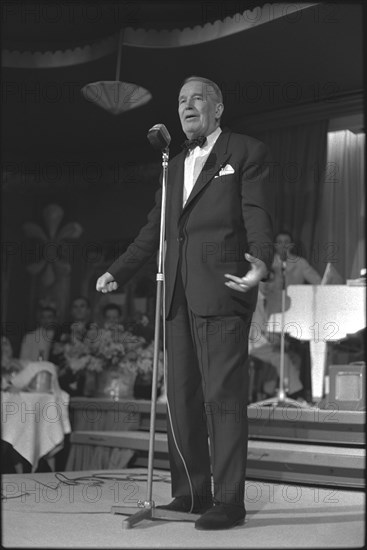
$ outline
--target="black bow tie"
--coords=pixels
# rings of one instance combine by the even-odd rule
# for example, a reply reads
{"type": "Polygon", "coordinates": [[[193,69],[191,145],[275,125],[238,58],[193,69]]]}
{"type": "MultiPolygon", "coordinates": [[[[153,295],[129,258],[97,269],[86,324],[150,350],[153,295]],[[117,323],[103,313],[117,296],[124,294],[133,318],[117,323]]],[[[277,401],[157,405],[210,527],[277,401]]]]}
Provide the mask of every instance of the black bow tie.
{"type": "Polygon", "coordinates": [[[187,151],[191,150],[197,146],[202,147],[203,147],[207,140],[208,139],[204,136],[200,136],[191,140],[187,140],[182,144],[182,148],[187,150],[187,151]]]}

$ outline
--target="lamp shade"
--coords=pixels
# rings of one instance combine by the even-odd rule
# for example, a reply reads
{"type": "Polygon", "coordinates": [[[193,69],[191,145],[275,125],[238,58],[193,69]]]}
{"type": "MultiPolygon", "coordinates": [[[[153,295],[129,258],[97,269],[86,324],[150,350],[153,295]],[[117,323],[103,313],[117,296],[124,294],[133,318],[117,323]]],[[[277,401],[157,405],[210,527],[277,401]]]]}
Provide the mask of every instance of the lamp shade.
{"type": "Polygon", "coordinates": [[[151,100],[152,95],[149,91],[142,87],[132,83],[116,81],[102,81],[86,84],[81,91],[87,101],[89,101],[106,110],[113,115],[118,115],[143,105],[151,100]]]}

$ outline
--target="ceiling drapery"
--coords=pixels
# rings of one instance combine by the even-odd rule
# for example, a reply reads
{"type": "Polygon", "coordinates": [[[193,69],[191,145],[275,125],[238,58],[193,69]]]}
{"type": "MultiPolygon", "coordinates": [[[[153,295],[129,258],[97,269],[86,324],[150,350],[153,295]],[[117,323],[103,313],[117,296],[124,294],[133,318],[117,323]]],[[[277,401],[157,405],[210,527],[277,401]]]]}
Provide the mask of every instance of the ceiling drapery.
{"type": "MultiPolygon", "coordinates": [[[[234,15],[223,20],[217,20],[213,23],[208,23],[190,28],[167,30],[157,30],[127,27],[124,32],[123,46],[146,48],[174,48],[191,46],[220,39],[265,24],[282,17],[287,17],[291,21],[300,16],[300,11],[318,4],[313,2],[301,4],[270,3],[234,15]]],[[[6,49],[2,50],[2,67],[21,68],[53,68],[80,64],[90,62],[112,54],[118,49],[119,34],[115,34],[97,42],[72,49],[42,52],[38,51],[32,51],[10,50],[6,49]]]]}

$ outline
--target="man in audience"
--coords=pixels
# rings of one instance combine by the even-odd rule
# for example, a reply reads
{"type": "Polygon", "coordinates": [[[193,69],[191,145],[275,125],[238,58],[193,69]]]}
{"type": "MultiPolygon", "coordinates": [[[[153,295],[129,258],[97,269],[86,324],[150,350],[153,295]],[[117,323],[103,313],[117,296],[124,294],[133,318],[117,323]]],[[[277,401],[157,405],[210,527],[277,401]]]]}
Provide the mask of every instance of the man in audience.
{"type": "Polygon", "coordinates": [[[69,341],[73,337],[83,340],[92,323],[91,322],[91,309],[89,299],[83,296],[80,296],[75,298],[72,302],[70,310],[70,320],[59,326],[56,332],[54,340],[56,343],[69,341]]]}
{"type": "Polygon", "coordinates": [[[79,296],[73,300],[71,307],[71,314],[70,333],[82,339],[84,338],[91,325],[91,307],[88,298],[83,296],[79,296]]]}
{"type": "Polygon", "coordinates": [[[104,328],[110,328],[122,324],[122,309],[118,304],[114,303],[110,303],[105,305],[103,309],[103,322],[104,328]]]}
{"type": "Polygon", "coordinates": [[[20,359],[32,361],[43,360],[48,360],[49,358],[51,348],[55,335],[57,325],[56,324],[56,310],[50,306],[43,306],[39,312],[39,325],[35,330],[27,333],[22,340],[20,352],[20,359]]]}

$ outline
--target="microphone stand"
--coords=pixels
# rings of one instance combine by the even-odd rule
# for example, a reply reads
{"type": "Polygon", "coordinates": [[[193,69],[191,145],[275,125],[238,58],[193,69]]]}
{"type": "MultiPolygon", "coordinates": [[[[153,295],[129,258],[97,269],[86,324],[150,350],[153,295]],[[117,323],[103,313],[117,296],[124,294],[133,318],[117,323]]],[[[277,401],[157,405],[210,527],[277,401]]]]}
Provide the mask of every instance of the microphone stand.
{"type": "Polygon", "coordinates": [[[148,473],[146,497],[145,501],[139,500],[136,507],[122,506],[112,506],[111,513],[126,515],[133,514],[129,517],[124,519],[122,523],[122,529],[129,529],[142,520],[151,519],[160,519],[176,521],[195,521],[200,517],[199,515],[156,508],[152,496],[153,469],[154,455],[155,430],[158,372],[160,324],[162,298],[162,291],[164,283],[164,275],[163,271],[164,259],[165,222],[166,200],[167,177],[168,169],[169,149],[167,145],[162,152],[162,165],[163,169],[162,188],[160,230],[159,250],[158,257],[158,269],[156,277],[157,284],[156,289],[155,327],[152,384],[150,424],[148,462],[148,473]]]}
{"type": "Polygon", "coordinates": [[[285,313],[286,291],[286,278],[285,274],[286,268],[286,260],[282,258],[281,265],[282,284],[281,317],[281,326],[280,349],[280,362],[279,383],[279,387],[277,390],[277,395],[268,399],[254,403],[253,406],[272,406],[274,407],[288,405],[304,408],[309,408],[309,405],[287,397],[284,384],[285,362],[285,313]]]}

